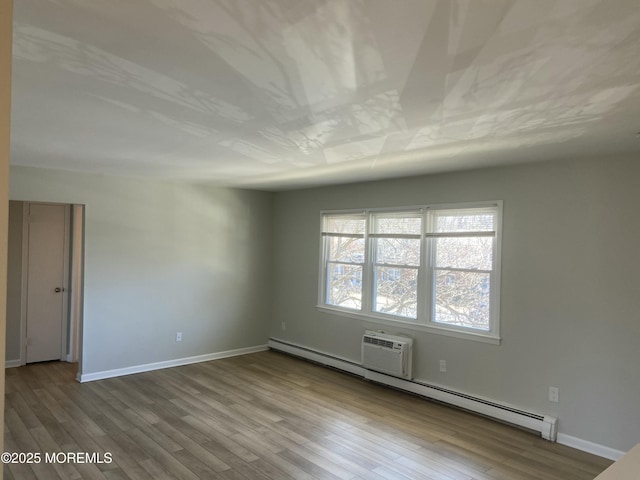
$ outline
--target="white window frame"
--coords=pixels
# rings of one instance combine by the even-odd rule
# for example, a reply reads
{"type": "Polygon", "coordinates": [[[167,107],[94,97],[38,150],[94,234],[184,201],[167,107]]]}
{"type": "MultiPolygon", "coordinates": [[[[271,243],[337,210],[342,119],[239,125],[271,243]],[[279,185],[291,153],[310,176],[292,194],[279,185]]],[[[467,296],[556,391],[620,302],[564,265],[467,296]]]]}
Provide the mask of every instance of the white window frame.
{"type": "Polygon", "coordinates": [[[500,288],[502,219],[503,201],[497,201],[445,204],[350,210],[328,210],[320,212],[320,250],[319,261],[318,310],[322,312],[357,319],[362,321],[399,327],[488,343],[493,344],[500,344],[500,288]],[[495,211],[495,229],[493,245],[493,264],[490,273],[490,308],[489,331],[434,322],[434,305],[435,286],[433,281],[435,269],[435,256],[434,240],[439,237],[432,233],[432,225],[427,224],[432,218],[429,212],[468,209],[491,209],[495,211]],[[372,234],[372,219],[374,215],[387,214],[403,214],[414,215],[417,211],[422,213],[421,257],[418,272],[418,311],[416,319],[377,312],[374,305],[375,293],[373,289],[375,261],[373,253],[373,245],[376,235],[372,234]],[[361,306],[360,310],[331,305],[326,303],[327,270],[326,245],[323,223],[326,215],[351,215],[365,215],[365,256],[363,269],[361,306]]]}

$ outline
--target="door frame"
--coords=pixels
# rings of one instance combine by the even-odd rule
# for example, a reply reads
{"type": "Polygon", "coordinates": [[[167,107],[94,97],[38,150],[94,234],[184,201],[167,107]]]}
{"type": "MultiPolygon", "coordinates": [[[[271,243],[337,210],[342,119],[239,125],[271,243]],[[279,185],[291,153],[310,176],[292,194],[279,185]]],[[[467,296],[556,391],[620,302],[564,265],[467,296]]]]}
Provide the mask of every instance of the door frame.
{"type": "Polygon", "coordinates": [[[69,297],[69,349],[66,361],[74,363],[81,361],[81,354],[82,322],[84,295],[84,220],[85,205],[71,204],[71,210],[72,214],[71,221],[71,250],[70,273],[69,277],[71,291],[69,297]]]}
{"type": "Polygon", "coordinates": [[[23,201],[22,241],[22,279],[21,292],[20,365],[26,365],[26,350],[28,275],[29,241],[29,205],[34,204],[57,205],[65,206],[64,271],[64,281],[62,286],[64,290],[62,313],[62,335],[60,349],[60,360],[70,362],[79,361],[81,346],[80,327],[82,318],[83,264],[83,243],[84,206],[54,202],[23,201]]]}

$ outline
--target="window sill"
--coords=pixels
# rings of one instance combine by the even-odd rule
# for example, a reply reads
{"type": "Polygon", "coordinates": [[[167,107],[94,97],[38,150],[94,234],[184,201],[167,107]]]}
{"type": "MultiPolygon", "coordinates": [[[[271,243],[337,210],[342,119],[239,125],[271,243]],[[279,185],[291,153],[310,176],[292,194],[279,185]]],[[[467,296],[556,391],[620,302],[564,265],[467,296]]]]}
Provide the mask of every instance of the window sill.
{"type": "Polygon", "coordinates": [[[456,330],[438,326],[419,324],[379,315],[371,314],[358,313],[337,308],[333,308],[322,305],[317,305],[317,310],[323,313],[356,319],[363,321],[372,322],[416,331],[420,331],[440,335],[469,340],[496,345],[500,345],[501,341],[500,337],[479,333],[456,330]]]}

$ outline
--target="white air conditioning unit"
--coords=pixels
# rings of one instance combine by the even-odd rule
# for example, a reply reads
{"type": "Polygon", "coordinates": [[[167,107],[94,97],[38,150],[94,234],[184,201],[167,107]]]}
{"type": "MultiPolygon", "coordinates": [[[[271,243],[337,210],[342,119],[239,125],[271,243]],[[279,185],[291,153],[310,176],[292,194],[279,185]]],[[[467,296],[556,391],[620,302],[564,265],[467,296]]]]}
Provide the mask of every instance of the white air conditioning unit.
{"type": "Polygon", "coordinates": [[[412,379],[412,346],[413,340],[409,337],[387,334],[381,331],[371,331],[367,330],[363,336],[362,345],[362,366],[367,369],[394,376],[405,379],[412,379]]]}

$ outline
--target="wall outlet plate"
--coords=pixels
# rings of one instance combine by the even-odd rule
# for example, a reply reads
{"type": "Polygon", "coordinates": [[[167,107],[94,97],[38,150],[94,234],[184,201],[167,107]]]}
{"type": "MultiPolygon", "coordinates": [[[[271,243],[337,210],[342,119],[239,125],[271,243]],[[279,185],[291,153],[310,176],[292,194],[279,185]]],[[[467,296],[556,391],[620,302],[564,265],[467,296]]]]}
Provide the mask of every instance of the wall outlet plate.
{"type": "Polygon", "coordinates": [[[442,373],[446,372],[446,360],[440,360],[439,365],[439,369],[442,373]]]}
{"type": "Polygon", "coordinates": [[[176,339],[175,341],[177,342],[181,342],[182,340],[182,332],[176,332],[176,339]]]}
{"type": "Polygon", "coordinates": [[[549,401],[554,403],[558,403],[559,401],[559,391],[558,387],[549,386],[549,401]]]}

